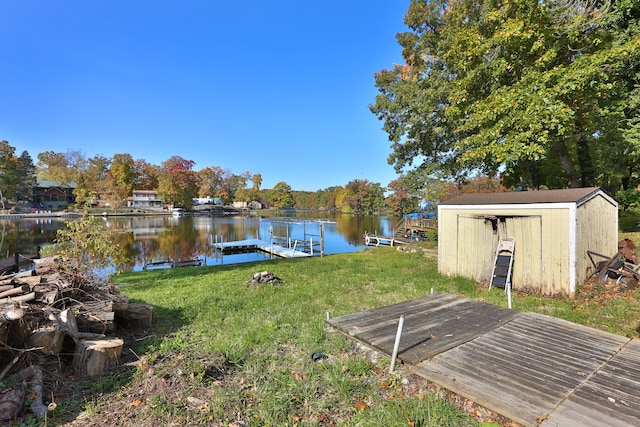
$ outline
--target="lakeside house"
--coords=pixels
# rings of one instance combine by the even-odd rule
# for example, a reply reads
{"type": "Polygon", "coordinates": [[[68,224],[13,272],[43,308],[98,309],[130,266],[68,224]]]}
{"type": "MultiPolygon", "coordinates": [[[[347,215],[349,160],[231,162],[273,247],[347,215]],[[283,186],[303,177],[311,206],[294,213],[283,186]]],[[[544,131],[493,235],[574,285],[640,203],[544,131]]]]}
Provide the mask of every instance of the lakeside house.
{"type": "Polygon", "coordinates": [[[67,206],[71,204],[75,203],[75,198],[74,191],[77,185],[74,181],[68,184],[60,184],[59,182],[51,180],[37,180],[34,185],[31,186],[29,198],[33,201],[34,206],[47,209],[55,209],[67,206]]]}
{"type": "Polygon", "coordinates": [[[133,190],[131,197],[127,198],[127,207],[135,209],[141,209],[159,211],[163,211],[164,204],[163,200],[159,197],[158,192],[154,190],[133,190]]]}

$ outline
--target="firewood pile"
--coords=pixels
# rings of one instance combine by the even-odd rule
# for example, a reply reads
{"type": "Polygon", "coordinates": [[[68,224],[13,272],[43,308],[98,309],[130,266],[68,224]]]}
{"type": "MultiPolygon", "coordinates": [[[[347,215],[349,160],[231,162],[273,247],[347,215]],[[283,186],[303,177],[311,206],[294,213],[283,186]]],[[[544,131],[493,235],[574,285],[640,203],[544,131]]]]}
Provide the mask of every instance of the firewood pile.
{"type": "Polygon", "coordinates": [[[49,366],[53,365],[74,375],[89,376],[97,375],[111,368],[116,364],[124,343],[122,339],[113,335],[116,328],[143,329],[151,327],[153,322],[153,307],[145,304],[132,304],[111,285],[79,284],[59,271],[59,263],[55,256],[35,261],[35,269],[0,277],[0,373],[0,422],[13,419],[22,411],[25,399],[24,383],[30,385],[31,410],[37,418],[42,418],[55,409],[55,403],[45,404],[43,400],[43,376],[50,375],[49,366]],[[46,362],[52,358],[56,361],[55,365],[46,362]]]}

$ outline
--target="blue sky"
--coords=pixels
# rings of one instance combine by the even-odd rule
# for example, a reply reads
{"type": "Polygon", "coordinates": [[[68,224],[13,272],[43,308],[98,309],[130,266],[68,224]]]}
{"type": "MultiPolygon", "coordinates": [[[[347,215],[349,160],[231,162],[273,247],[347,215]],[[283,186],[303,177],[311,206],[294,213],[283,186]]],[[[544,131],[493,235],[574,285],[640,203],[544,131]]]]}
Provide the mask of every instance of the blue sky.
{"type": "Polygon", "coordinates": [[[86,1],[0,0],[0,137],[15,147],[17,155],[26,149],[36,162],[38,152],[78,150],[87,156],[127,153],[157,165],[174,155],[195,161],[194,171],[209,166],[220,166],[238,174],[248,171],[263,174],[263,188],[271,188],[282,180],[296,190],[316,190],[362,178],[385,185],[397,177],[387,160],[391,147],[381,124],[368,108],[377,95],[373,73],[403,61],[394,35],[406,30],[403,19],[409,0],[325,0],[318,2],[299,0],[196,1],[132,0],[86,1]]]}

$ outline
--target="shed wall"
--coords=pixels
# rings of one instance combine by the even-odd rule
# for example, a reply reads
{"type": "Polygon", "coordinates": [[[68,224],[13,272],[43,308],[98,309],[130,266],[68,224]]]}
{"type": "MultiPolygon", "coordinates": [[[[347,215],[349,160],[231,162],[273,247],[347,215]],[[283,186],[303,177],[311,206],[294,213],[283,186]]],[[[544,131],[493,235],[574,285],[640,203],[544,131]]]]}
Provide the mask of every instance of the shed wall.
{"type": "Polygon", "coordinates": [[[577,208],[576,219],[576,231],[577,236],[576,249],[576,286],[582,284],[594,273],[595,269],[588,256],[587,250],[611,257],[617,253],[618,229],[618,209],[602,196],[597,196],[577,208]]]}
{"type": "Polygon", "coordinates": [[[442,274],[462,276],[471,278],[482,283],[488,283],[491,274],[497,241],[499,237],[512,237],[516,240],[512,283],[514,289],[527,289],[547,294],[571,292],[570,273],[570,231],[569,222],[570,210],[573,204],[556,204],[547,206],[502,205],[484,206],[451,205],[440,207],[439,217],[438,250],[438,268],[442,274]],[[497,225],[488,230],[486,217],[498,217],[497,225]]]}

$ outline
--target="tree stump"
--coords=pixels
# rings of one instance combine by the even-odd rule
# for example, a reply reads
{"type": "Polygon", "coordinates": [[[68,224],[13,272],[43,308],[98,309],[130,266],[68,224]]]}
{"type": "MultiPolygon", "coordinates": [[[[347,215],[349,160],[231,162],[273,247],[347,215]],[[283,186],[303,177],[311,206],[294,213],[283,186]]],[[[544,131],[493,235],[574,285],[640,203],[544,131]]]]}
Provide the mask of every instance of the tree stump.
{"type": "Polygon", "coordinates": [[[34,330],[30,337],[30,343],[32,347],[39,348],[42,353],[47,354],[58,354],[62,349],[64,338],[67,335],[54,325],[50,325],[34,330]]]}
{"type": "Polygon", "coordinates": [[[100,374],[116,364],[117,360],[121,353],[124,340],[117,338],[104,338],[106,339],[85,340],[81,340],[76,349],[73,362],[74,369],[77,374],[92,376],[100,374]]]}
{"type": "Polygon", "coordinates": [[[129,303],[125,311],[116,311],[116,321],[120,327],[125,327],[129,329],[148,329],[153,326],[154,316],[154,307],[151,305],[143,303],[129,303]]]}

